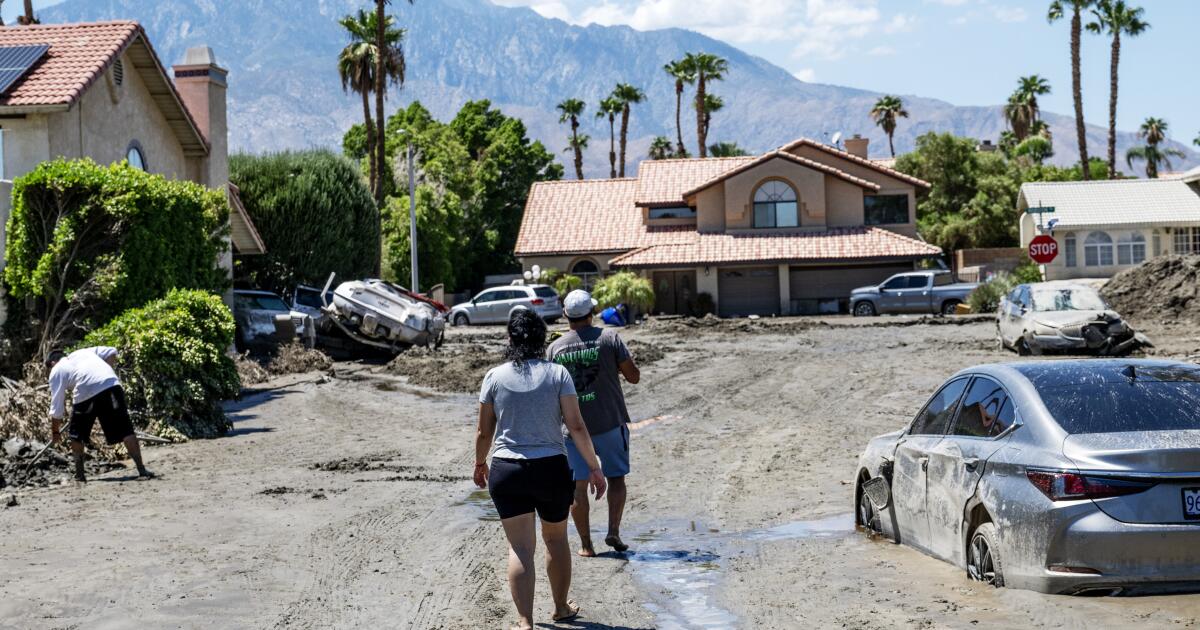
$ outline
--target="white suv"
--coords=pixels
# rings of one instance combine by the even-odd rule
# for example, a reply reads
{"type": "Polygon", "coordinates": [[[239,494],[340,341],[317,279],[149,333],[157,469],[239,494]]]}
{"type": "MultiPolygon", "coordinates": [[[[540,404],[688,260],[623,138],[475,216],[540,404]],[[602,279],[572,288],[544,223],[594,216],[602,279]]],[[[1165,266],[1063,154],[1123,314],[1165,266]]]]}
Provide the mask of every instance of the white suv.
{"type": "Polygon", "coordinates": [[[494,323],[506,323],[513,309],[524,308],[531,309],[551,324],[562,316],[562,307],[557,293],[554,288],[547,285],[513,285],[490,288],[480,292],[469,302],[457,305],[452,308],[448,318],[454,326],[494,323]]]}

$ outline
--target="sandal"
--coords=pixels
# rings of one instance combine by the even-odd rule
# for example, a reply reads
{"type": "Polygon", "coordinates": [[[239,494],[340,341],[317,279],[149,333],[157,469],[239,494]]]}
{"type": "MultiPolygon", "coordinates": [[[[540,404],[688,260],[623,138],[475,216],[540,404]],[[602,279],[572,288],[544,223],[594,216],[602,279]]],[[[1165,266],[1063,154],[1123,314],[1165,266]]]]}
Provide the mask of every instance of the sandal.
{"type": "Polygon", "coordinates": [[[571,612],[562,616],[552,616],[552,622],[557,623],[575,620],[580,615],[581,609],[573,600],[569,600],[567,605],[571,612]]]}

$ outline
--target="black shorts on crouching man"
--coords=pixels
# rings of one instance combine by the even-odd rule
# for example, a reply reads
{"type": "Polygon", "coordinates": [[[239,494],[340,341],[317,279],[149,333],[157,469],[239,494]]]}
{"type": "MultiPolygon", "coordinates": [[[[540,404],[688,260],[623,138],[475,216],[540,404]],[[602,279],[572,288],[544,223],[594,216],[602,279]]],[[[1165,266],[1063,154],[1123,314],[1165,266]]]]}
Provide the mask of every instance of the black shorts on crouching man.
{"type": "Polygon", "coordinates": [[[534,512],[544,521],[551,523],[561,522],[567,519],[574,496],[574,482],[566,455],[559,455],[550,457],[531,459],[514,459],[493,457],[488,482],[489,491],[500,518],[504,519],[534,512]]]}
{"type": "Polygon", "coordinates": [[[93,426],[98,418],[108,445],[116,444],[135,433],[126,405],[124,392],[120,385],[116,385],[83,402],[74,403],[71,416],[68,435],[71,440],[85,443],[89,441],[93,426]]]}

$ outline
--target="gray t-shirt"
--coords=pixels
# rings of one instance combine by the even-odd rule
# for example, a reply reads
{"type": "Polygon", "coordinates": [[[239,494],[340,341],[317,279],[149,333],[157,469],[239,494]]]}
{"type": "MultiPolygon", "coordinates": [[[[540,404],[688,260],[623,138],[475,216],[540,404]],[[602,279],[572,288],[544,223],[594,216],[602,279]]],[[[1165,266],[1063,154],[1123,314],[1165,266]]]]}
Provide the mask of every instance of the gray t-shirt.
{"type": "Polygon", "coordinates": [[[569,331],[549,345],[547,353],[550,360],[566,367],[571,376],[578,395],[581,412],[590,435],[599,435],[630,421],[619,376],[618,365],[631,357],[629,350],[614,330],[589,327],[576,331],[569,331]]]}
{"type": "Polygon", "coordinates": [[[535,359],[519,363],[507,362],[490,370],[483,380],[480,395],[480,404],[493,404],[497,421],[492,456],[513,459],[535,459],[565,454],[560,396],[575,396],[576,392],[570,376],[562,366],[542,360],[535,359]]]}

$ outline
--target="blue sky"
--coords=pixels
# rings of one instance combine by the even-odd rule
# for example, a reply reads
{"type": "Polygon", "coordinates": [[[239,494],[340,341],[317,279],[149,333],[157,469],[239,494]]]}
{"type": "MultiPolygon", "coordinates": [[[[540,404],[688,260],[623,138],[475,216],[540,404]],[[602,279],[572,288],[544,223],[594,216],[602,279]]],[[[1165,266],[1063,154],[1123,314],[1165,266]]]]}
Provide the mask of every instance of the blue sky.
{"type": "MultiPolygon", "coordinates": [[[[1003,103],[1021,75],[1039,74],[1049,79],[1054,93],[1042,99],[1043,109],[1072,114],[1067,23],[1046,23],[1046,0],[495,0],[496,4],[531,7],[543,15],[578,24],[624,24],[643,30],[671,27],[687,28],[721,39],[783,67],[803,80],[938,98],[960,105],[987,105],[1003,103]]],[[[1168,119],[1174,139],[1188,142],[1200,132],[1200,84],[1190,69],[1196,23],[1200,23],[1200,0],[1130,0],[1144,9],[1152,28],[1137,39],[1123,40],[1118,127],[1132,131],[1147,115],[1168,119]]],[[[1091,124],[1107,125],[1109,39],[1085,33],[1083,45],[1085,119],[1091,124]]],[[[21,0],[8,0],[2,10],[7,23],[20,11],[21,0]]],[[[38,9],[63,0],[34,0],[38,9]]]]}

